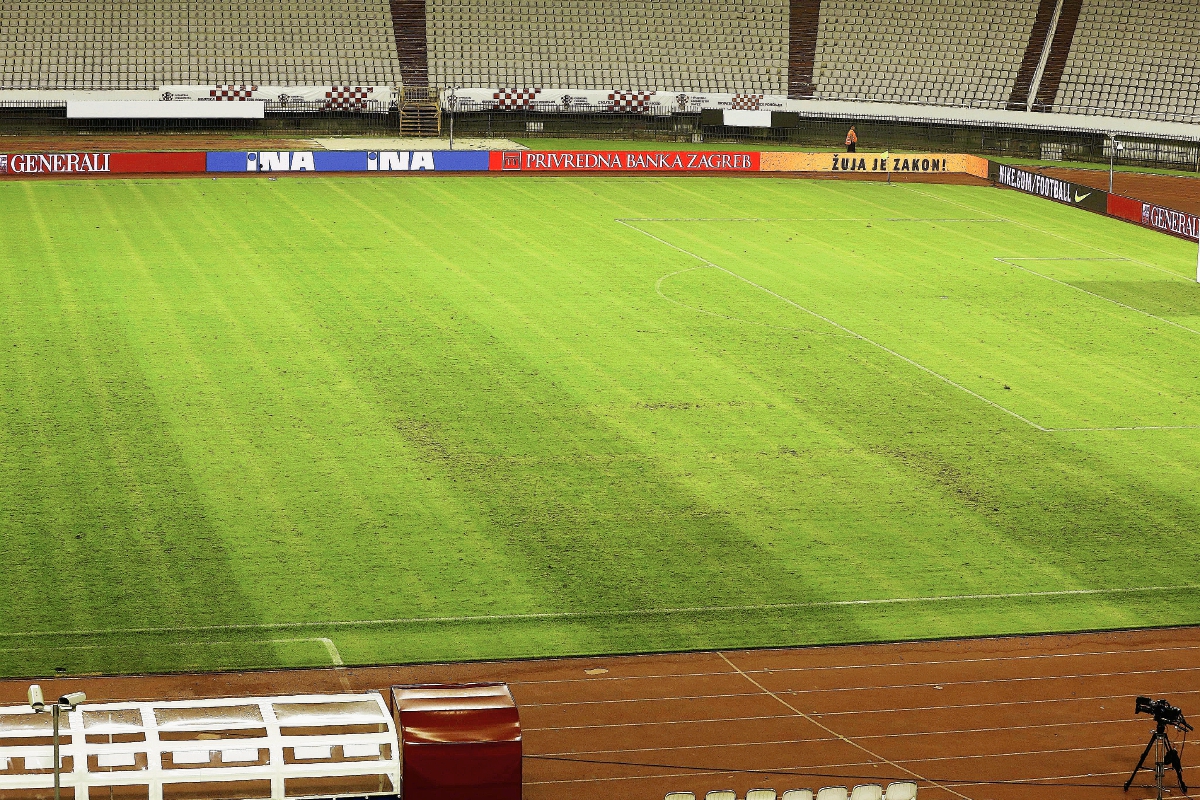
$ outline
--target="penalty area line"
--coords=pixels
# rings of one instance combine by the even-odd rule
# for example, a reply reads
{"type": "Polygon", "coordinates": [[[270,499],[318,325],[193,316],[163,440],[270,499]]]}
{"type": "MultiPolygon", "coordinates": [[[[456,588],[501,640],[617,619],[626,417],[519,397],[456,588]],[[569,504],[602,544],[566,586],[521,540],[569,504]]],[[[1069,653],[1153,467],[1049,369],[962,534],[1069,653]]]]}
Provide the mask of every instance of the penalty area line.
{"type": "Polygon", "coordinates": [[[979,394],[926,366],[839,323],[737,273],[642,229],[619,217],[615,221],[665,246],[690,257],[712,268],[719,270],[804,312],[918,369],[1041,432],[1052,432],[1052,429],[1041,426],[1018,413],[999,404],[979,394]]]}
{"type": "Polygon", "coordinates": [[[173,633],[190,633],[212,631],[298,630],[303,629],[385,627],[403,625],[442,624],[514,621],[577,620],[715,613],[767,612],[812,609],[828,609],[912,604],[1059,598],[1192,591],[1200,589],[1198,584],[1058,590],[861,599],[744,605],[673,607],[640,609],[518,613],[360,620],[263,623],[243,623],[197,626],[16,632],[0,633],[0,639],[24,637],[92,636],[173,633]]]}

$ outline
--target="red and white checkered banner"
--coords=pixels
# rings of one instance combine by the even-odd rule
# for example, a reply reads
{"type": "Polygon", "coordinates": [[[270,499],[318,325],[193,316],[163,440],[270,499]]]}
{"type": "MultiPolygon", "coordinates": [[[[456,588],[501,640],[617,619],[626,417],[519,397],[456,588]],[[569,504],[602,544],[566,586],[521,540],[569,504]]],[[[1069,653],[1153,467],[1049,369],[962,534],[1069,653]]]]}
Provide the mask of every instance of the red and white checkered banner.
{"type": "Polygon", "coordinates": [[[260,100],[282,109],[295,106],[300,110],[386,111],[395,98],[391,87],[363,86],[304,86],[296,87],[240,85],[194,86],[175,85],[159,87],[159,99],[165,101],[203,100],[222,101],[260,100]]]}
{"type": "Polygon", "coordinates": [[[248,86],[244,85],[238,86],[231,85],[227,86],[217,86],[210,89],[208,93],[208,99],[227,101],[245,101],[254,99],[254,93],[258,90],[257,86],[248,86]]]}
{"type": "Polygon", "coordinates": [[[730,110],[743,110],[758,111],[765,95],[756,95],[734,94],[730,106],[730,110]]]}
{"type": "Polygon", "coordinates": [[[522,110],[554,113],[575,112],[604,112],[655,115],[669,115],[673,113],[697,113],[705,109],[768,111],[795,110],[784,95],[670,92],[654,90],[610,89],[599,90],[591,89],[495,88],[471,87],[444,91],[442,97],[443,107],[460,111],[485,110],[522,110]]]}
{"type": "Polygon", "coordinates": [[[638,113],[645,113],[654,100],[656,92],[610,92],[606,102],[608,110],[615,112],[638,113]]]}
{"type": "Polygon", "coordinates": [[[527,109],[538,99],[541,89],[533,88],[503,88],[492,92],[491,99],[496,110],[508,110],[527,109]]]}

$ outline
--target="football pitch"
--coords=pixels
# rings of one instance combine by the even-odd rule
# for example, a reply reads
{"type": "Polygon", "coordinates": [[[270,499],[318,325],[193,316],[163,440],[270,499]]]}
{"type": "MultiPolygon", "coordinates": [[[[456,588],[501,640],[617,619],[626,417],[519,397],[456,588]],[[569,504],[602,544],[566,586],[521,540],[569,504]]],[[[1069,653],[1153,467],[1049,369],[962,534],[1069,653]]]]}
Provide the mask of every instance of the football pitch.
{"type": "Polygon", "coordinates": [[[1196,245],[1066,207],[986,187],[717,178],[319,178],[0,182],[0,675],[380,663],[785,645],[1200,623],[1200,289],[1195,282],[1196,245]]]}

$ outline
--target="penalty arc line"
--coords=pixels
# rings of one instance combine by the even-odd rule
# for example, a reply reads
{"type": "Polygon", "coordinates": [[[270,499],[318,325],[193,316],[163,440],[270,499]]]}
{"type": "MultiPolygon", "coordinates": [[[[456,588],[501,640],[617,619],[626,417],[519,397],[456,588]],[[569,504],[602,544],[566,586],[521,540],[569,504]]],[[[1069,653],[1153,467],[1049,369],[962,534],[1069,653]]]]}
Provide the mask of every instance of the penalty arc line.
{"type": "Polygon", "coordinates": [[[1189,591],[1200,590],[1199,584],[1059,590],[1024,592],[842,600],[748,605],[677,607],[617,610],[545,612],[452,616],[266,623],[236,623],[219,625],[13,632],[0,632],[0,639],[31,637],[92,636],[173,633],[196,633],[210,631],[236,631],[374,627],[405,625],[554,620],[578,620],[686,614],[759,612],[906,604],[1032,599],[1189,591]]]}

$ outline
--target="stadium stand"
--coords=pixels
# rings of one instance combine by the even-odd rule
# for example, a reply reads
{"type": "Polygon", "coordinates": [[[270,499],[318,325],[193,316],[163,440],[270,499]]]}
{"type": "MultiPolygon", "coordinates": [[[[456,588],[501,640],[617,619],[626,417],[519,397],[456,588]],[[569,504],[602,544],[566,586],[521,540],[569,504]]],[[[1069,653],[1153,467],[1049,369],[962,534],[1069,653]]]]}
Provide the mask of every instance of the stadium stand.
{"type": "Polygon", "coordinates": [[[825,0],[822,5],[815,59],[814,79],[815,98],[830,100],[868,100],[990,108],[1006,108],[1038,12],[1038,0],[999,0],[987,4],[965,0],[825,0]]]}
{"type": "Polygon", "coordinates": [[[478,0],[432,0],[428,4],[428,39],[430,82],[440,87],[521,87],[783,94],[787,93],[788,5],[784,0],[769,0],[755,4],[732,4],[708,0],[564,0],[515,0],[511,2],[482,2],[478,0]]]}
{"type": "Polygon", "coordinates": [[[169,0],[123,0],[101,3],[76,2],[4,3],[0,9],[0,89],[151,89],[170,84],[365,85],[398,86],[401,74],[389,3],[379,0],[305,2],[301,0],[271,0],[259,3],[211,2],[173,2],[169,0]]]}
{"type": "Polygon", "coordinates": [[[1048,98],[1056,111],[1075,113],[1098,113],[1121,117],[1155,117],[1179,121],[1196,121],[1200,116],[1200,102],[1197,91],[1200,78],[1200,5],[1186,0],[1143,0],[1134,4],[1123,0],[1083,0],[1070,51],[1066,58],[1056,99],[1048,98]]]}

